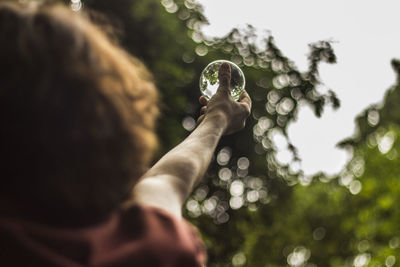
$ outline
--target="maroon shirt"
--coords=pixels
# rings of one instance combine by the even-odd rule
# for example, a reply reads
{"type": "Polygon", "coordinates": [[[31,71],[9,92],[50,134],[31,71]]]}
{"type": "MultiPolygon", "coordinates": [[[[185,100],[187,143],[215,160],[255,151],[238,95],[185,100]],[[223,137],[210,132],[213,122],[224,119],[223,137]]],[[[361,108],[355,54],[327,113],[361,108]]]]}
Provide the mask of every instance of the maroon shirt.
{"type": "Polygon", "coordinates": [[[204,266],[206,259],[205,249],[194,228],[182,218],[178,218],[160,209],[152,207],[134,206],[126,211],[113,213],[107,221],[96,226],[77,228],[57,228],[14,219],[0,219],[0,266],[115,266],[172,267],[189,267],[204,266]]]}

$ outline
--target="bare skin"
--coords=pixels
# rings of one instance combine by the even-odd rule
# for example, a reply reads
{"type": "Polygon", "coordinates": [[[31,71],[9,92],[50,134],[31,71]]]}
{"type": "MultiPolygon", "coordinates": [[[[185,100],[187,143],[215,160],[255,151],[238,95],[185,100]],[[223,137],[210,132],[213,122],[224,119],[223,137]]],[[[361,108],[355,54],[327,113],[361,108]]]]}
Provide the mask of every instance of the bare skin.
{"type": "Polygon", "coordinates": [[[180,217],[182,206],[193,189],[200,181],[203,177],[209,165],[215,149],[221,137],[243,129],[247,118],[250,114],[251,110],[251,100],[246,91],[242,94],[238,102],[234,101],[230,95],[229,80],[230,82],[231,70],[229,64],[221,64],[218,77],[220,84],[216,94],[208,101],[203,96],[198,100],[203,106],[200,111],[197,128],[183,141],[165,155],[151,168],[143,176],[133,190],[133,203],[158,207],[180,217]]]}

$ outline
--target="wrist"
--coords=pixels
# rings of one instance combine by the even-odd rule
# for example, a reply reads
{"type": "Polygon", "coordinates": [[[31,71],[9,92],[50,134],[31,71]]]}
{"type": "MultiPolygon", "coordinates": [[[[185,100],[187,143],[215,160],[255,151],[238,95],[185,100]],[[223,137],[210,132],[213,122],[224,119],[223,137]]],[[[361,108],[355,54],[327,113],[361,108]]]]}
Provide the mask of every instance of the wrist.
{"type": "Polygon", "coordinates": [[[205,115],[204,122],[206,124],[210,124],[215,129],[219,129],[223,132],[222,133],[227,129],[228,124],[228,120],[226,116],[227,115],[222,112],[211,112],[205,115]]]}

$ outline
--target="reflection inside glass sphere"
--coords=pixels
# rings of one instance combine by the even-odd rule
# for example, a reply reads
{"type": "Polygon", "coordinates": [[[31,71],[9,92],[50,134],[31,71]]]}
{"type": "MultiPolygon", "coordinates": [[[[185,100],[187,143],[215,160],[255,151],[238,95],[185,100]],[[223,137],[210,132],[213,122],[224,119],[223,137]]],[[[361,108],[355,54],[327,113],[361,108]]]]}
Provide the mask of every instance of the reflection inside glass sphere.
{"type": "Polygon", "coordinates": [[[245,88],[245,79],[244,75],[242,71],[235,63],[225,60],[218,60],[210,63],[206,67],[202,72],[200,78],[199,84],[201,93],[209,100],[216,92],[219,86],[218,76],[218,72],[220,67],[222,63],[228,63],[231,68],[231,78],[230,83],[231,95],[234,100],[238,101],[245,88]]]}

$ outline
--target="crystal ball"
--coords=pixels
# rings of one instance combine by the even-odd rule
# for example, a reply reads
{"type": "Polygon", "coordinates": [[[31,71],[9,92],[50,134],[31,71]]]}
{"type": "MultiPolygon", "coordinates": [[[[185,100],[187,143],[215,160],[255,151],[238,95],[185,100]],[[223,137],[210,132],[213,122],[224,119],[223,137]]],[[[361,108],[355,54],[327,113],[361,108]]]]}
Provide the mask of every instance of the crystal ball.
{"type": "Polygon", "coordinates": [[[201,74],[199,84],[200,90],[202,94],[207,98],[205,99],[210,99],[216,92],[219,86],[218,74],[220,66],[224,63],[228,63],[231,68],[231,78],[230,83],[231,95],[234,100],[238,101],[245,88],[245,77],[241,69],[234,63],[230,61],[224,60],[216,60],[207,65],[201,74]]]}

